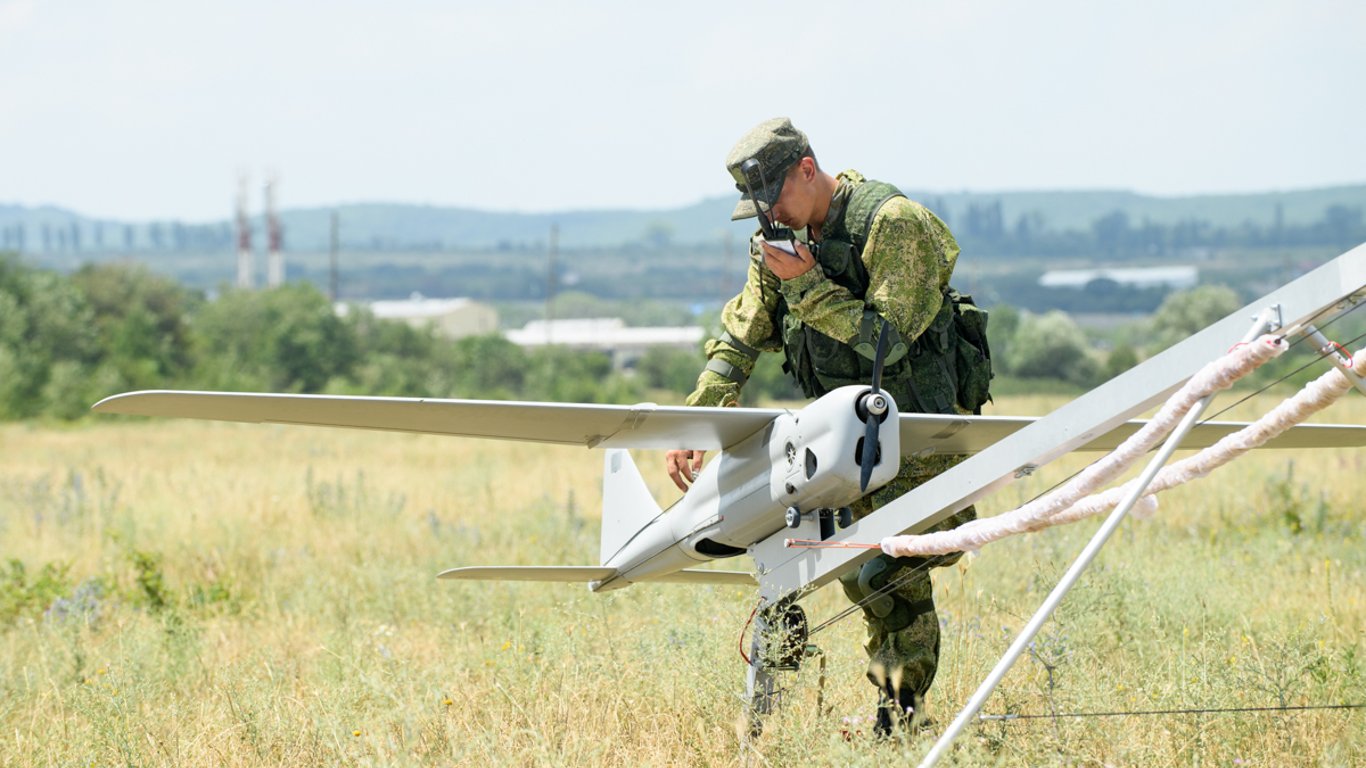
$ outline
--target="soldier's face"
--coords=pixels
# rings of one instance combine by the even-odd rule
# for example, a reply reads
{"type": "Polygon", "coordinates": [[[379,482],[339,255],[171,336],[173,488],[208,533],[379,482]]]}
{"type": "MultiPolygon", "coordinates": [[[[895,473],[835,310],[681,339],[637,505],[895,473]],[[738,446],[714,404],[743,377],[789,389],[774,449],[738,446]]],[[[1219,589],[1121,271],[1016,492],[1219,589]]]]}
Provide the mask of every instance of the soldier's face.
{"type": "Polygon", "coordinates": [[[800,162],[788,171],[779,197],[772,209],[774,218],[786,227],[797,230],[807,227],[811,222],[816,201],[814,193],[815,165],[811,158],[803,158],[800,162]]]}

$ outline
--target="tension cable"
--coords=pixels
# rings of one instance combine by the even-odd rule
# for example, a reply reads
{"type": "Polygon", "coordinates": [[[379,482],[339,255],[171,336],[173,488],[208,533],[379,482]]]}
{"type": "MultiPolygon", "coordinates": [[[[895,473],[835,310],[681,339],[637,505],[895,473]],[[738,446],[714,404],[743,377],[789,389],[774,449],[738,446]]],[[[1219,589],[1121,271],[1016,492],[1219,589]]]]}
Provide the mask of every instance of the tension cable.
{"type": "Polygon", "coordinates": [[[1261,707],[1227,707],[1213,708],[1083,712],[1077,712],[1050,714],[1003,714],[987,715],[979,714],[977,718],[978,722],[1005,722],[1044,719],[1164,715],[1193,714],[1264,713],[1279,712],[1299,712],[1315,710],[1352,710],[1366,708],[1366,703],[1344,703],[1337,704],[1261,707]]]}
{"type": "MultiPolygon", "coordinates": [[[[813,635],[860,610],[869,603],[891,592],[924,570],[928,570],[929,563],[905,568],[883,587],[839,612],[811,629],[813,635]]],[[[1333,349],[1321,351],[1309,362],[1235,402],[1204,421],[1208,421],[1235,406],[1281,383],[1332,354],[1333,349]]],[[[788,545],[797,548],[843,548],[880,549],[880,545],[845,542],[822,542],[818,544],[807,540],[788,540],[788,545]]],[[[1326,323],[1323,327],[1327,328],[1366,304],[1365,302],[1355,304],[1326,323]]],[[[1047,495],[1082,472],[1084,468],[1060,481],[1051,488],[1035,496],[1034,501],[1047,495]]],[[[1366,337],[1365,332],[1342,345],[1334,344],[1338,348],[1354,344],[1366,337]]],[[[1310,337],[1302,335],[1289,345],[1291,349],[1310,337]]]]}

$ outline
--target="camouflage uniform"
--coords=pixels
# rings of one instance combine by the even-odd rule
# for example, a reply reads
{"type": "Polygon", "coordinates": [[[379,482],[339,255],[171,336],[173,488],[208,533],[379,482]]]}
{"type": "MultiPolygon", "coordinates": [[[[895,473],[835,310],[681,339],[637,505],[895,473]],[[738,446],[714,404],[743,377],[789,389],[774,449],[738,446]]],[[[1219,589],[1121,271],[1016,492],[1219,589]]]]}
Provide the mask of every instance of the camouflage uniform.
{"type": "MultiPolygon", "coordinates": [[[[915,341],[938,316],[959,249],[944,223],[922,206],[901,196],[884,200],[871,220],[861,256],[868,280],[864,299],[830,279],[823,268],[814,268],[789,280],[780,280],[764,263],[757,233],[751,244],[751,256],[745,288],[722,309],[723,335],[706,343],[708,364],[686,402],[691,405],[714,406],[735,405],[759,351],[784,352],[783,309],[811,329],[853,349],[870,362],[875,355],[867,317],[887,318],[901,339],[915,341]]],[[[945,565],[957,560],[957,555],[927,560],[881,556],[841,578],[847,596],[856,603],[893,579],[906,578],[890,595],[863,607],[868,628],[869,680],[901,706],[909,706],[924,696],[935,676],[940,643],[928,566],[945,565]]],[[[960,457],[935,456],[904,459],[897,478],[852,506],[856,519],[864,516],[957,463],[960,457]]],[[[843,219],[853,191],[866,181],[858,172],[842,171],[821,231],[823,239],[831,233],[848,230],[843,219]]],[[[936,526],[936,530],[952,528],[976,516],[971,506],[936,526]]],[[[895,344],[885,359],[889,369],[906,353],[907,343],[895,344]]],[[[811,245],[804,231],[797,238],[811,245]]],[[[899,399],[902,410],[914,410],[899,399]]]]}

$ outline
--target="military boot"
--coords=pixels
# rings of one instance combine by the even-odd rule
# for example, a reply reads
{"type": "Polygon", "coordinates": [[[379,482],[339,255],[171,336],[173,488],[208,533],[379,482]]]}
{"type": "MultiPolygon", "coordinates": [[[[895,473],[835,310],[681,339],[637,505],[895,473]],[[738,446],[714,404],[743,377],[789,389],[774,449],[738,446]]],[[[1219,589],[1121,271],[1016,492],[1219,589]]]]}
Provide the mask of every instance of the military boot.
{"type": "Polygon", "coordinates": [[[907,689],[892,690],[890,686],[880,692],[873,733],[876,739],[891,739],[898,729],[904,729],[908,735],[918,734],[932,727],[934,723],[922,714],[924,698],[907,689]]]}
{"type": "Polygon", "coordinates": [[[917,698],[912,691],[904,689],[895,689],[888,685],[879,691],[878,703],[873,733],[876,739],[890,739],[899,728],[910,728],[916,708],[917,698]]]}

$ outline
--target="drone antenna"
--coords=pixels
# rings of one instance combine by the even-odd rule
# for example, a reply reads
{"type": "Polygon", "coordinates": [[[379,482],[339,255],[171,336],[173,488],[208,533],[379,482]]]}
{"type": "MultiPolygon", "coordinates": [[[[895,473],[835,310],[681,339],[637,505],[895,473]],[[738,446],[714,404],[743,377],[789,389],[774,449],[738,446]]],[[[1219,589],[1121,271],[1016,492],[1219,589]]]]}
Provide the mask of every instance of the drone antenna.
{"type": "Polygon", "coordinates": [[[751,158],[744,161],[740,167],[746,188],[755,207],[761,229],[766,240],[772,240],[776,239],[770,222],[765,212],[760,206],[760,199],[755,193],[752,181],[752,175],[757,172],[760,182],[760,189],[767,189],[766,179],[761,165],[756,158],[751,158]]]}

